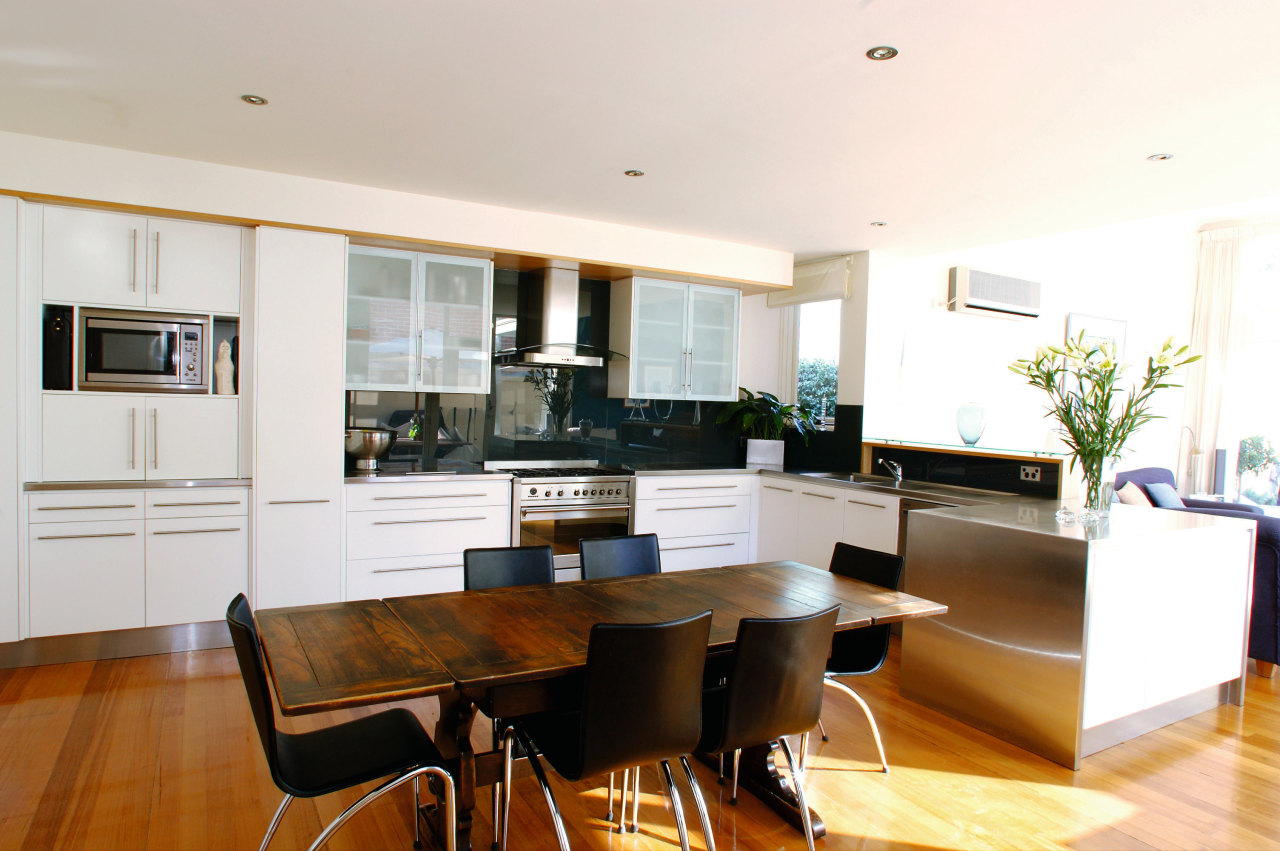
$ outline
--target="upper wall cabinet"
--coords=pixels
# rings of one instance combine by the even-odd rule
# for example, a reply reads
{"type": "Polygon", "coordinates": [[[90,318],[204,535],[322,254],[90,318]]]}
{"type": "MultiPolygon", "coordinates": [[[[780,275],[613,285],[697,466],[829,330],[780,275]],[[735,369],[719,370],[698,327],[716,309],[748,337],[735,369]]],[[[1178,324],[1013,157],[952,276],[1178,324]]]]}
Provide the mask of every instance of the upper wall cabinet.
{"type": "Polygon", "coordinates": [[[489,393],[490,376],[492,263],[488,260],[352,246],[348,258],[346,372],[346,388],[356,390],[394,390],[449,393],[489,393]]]}
{"type": "Polygon", "coordinates": [[[614,359],[609,366],[609,396],[627,398],[732,401],[738,398],[738,347],[740,292],[732,289],[632,277],[614,283],[611,301],[610,346],[627,354],[629,359],[614,359]]]}
{"type": "Polygon", "coordinates": [[[49,206],[43,210],[42,298],[51,301],[157,308],[234,315],[240,311],[243,230],[235,226],[154,218],[113,212],[49,206]]]}

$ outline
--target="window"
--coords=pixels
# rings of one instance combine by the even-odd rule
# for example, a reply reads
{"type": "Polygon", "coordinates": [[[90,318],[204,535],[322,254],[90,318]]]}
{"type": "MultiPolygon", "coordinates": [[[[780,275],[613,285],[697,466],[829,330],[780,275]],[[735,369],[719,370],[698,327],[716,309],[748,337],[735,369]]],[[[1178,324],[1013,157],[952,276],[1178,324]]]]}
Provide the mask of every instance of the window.
{"type": "Polygon", "coordinates": [[[831,428],[836,406],[840,337],[841,300],[836,299],[802,304],[797,307],[797,366],[796,399],[809,408],[824,421],[824,427],[831,428]]]}

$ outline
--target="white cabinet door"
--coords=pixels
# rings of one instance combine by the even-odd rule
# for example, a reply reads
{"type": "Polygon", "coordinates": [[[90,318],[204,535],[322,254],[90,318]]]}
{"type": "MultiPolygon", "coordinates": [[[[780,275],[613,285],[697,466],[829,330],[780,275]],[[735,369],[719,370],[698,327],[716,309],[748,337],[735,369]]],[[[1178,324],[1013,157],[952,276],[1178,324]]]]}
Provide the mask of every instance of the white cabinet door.
{"type": "Polygon", "coordinates": [[[691,285],[689,289],[688,334],[689,367],[688,394],[691,398],[713,401],[735,401],[738,397],[738,340],[740,291],[725,288],[691,285]]]}
{"type": "Polygon", "coordinates": [[[843,528],[843,489],[819,486],[802,483],[798,485],[797,499],[795,560],[814,567],[825,568],[829,566],[835,543],[841,539],[843,528]]]}
{"type": "Polygon", "coordinates": [[[419,330],[419,389],[425,392],[486,394],[490,388],[490,361],[492,264],[489,260],[422,254],[421,259],[421,286],[419,330]]]}
{"type": "Polygon", "coordinates": [[[145,560],[146,626],[153,626],[221,620],[225,615],[226,606],[234,596],[248,589],[248,516],[216,516],[161,519],[149,519],[146,523],[145,560]]]}
{"type": "Polygon", "coordinates": [[[352,246],[348,255],[346,321],[346,385],[347,389],[415,391],[418,380],[418,343],[417,320],[418,261],[415,252],[352,246]]]}
{"type": "Polygon", "coordinates": [[[42,296],[45,301],[85,302],[142,307],[146,302],[147,218],[140,216],[101,211],[48,206],[43,209],[42,296]]]}
{"type": "Polygon", "coordinates": [[[650,399],[682,399],[687,397],[687,348],[686,329],[688,285],[669,282],[634,279],[630,362],[631,380],[630,397],[650,399]]]}
{"type": "Polygon", "coordinates": [[[346,240],[343,236],[264,227],[259,229],[254,341],[254,569],[255,606],[270,607],[337,601],[341,596],[344,379],[343,360],[346,240]]]}
{"type": "Polygon", "coordinates": [[[766,477],[761,480],[757,529],[756,561],[796,560],[796,523],[799,485],[782,479],[771,479],[766,477]]]}
{"type": "Polygon", "coordinates": [[[31,637],[135,628],[145,626],[143,520],[125,521],[46,523],[29,525],[29,580],[31,637]]]}
{"type": "Polygon", "coordinates": [[[146,304],[150,307],[219,314],[239,314],[240,304],[243,230],[236,226],[151,218],[148,222],[148,267],[146,304]]]}
{"type": "Polygon", "coordinates": [[[42,405],[41,434],[42,481],[72,481],[139,480],[144,477],[143,436],[146,409],[143,397],[122,394],[102,395],[74,395],[44,394],[42,405]]]}
{"type": "Polygon", "coordinates": [[[146,396],[147,422],[146,478],[153,479],[237,478],[239,450],[238,443],[239,405],[236,397],[202,396],[175,396],[146,396]]]}
{"type": "Polygon", "coordinates": [[[751,561],[749,554],[749,533],[728,535],[697,536],[664,540],[660,542],[661,567],[663,572],[674,572],[747,563],[751,561]]]}
{"type": "Polygon", "coordinates": [[[887,553],[897,553],[898,543],[899,498],[854,490],[845,492],[844,501],[843,541],[850,544],[887,553]]]}

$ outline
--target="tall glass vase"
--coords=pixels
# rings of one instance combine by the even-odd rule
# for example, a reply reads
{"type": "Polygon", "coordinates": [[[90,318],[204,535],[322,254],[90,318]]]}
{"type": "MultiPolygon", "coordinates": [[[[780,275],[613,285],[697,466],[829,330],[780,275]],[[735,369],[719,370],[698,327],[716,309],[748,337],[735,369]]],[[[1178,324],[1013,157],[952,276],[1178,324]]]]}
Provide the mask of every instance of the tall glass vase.
{"type": "Polygon", "coordinates": [[[1082,520],[1105,518],[1109,515],[1114,489],[1114,466],[1112,457],[1102,455],[1077,455],[1077,460],[1081,467],[1084,480],[1084,510],[1080,516],[1082,520]]]}

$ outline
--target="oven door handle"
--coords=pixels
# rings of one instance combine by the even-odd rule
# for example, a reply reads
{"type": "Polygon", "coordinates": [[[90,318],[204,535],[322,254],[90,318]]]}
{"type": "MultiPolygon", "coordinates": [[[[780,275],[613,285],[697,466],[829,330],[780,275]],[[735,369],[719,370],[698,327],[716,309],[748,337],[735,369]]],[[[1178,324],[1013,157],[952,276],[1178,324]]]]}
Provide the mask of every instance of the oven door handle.
{"type": "Polygon", "coordinates": [[[588,505],[584,506],[564,506],[543,508],[539,507],[520,509],[521,515],[577,512],[584,511],[608,511],[626,513],[630,511],[630,505],[588,505]]]}

